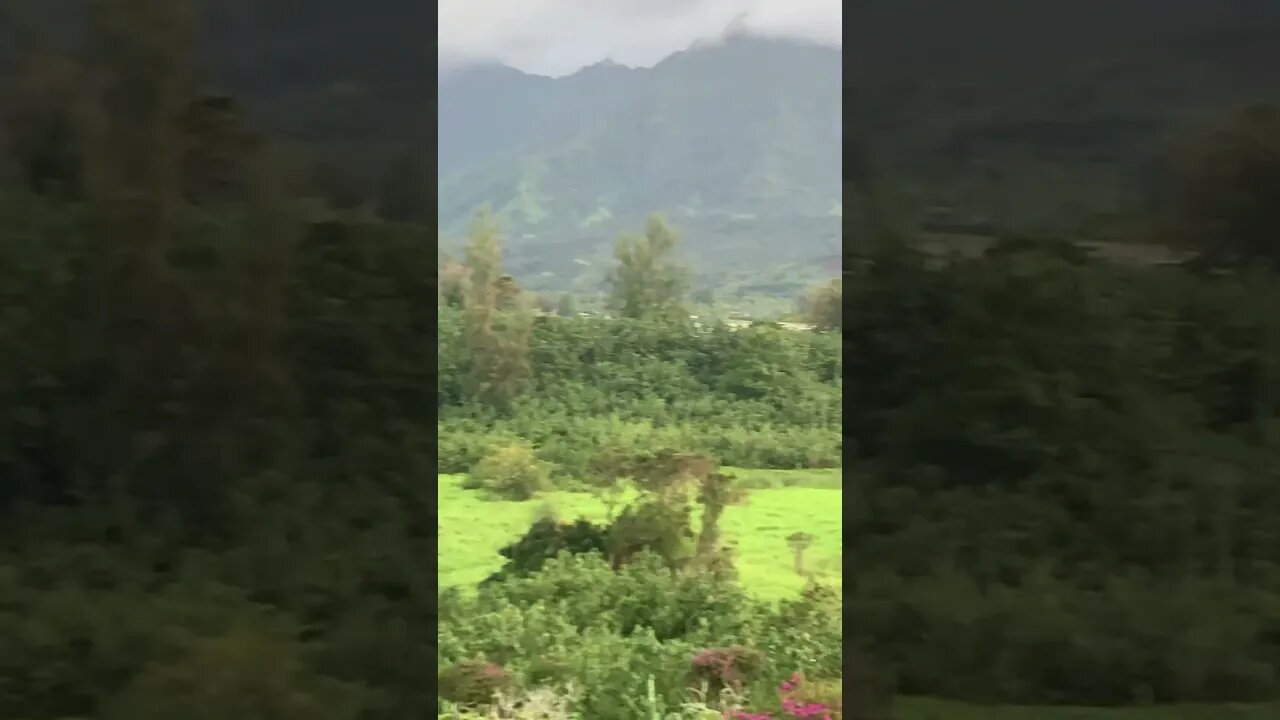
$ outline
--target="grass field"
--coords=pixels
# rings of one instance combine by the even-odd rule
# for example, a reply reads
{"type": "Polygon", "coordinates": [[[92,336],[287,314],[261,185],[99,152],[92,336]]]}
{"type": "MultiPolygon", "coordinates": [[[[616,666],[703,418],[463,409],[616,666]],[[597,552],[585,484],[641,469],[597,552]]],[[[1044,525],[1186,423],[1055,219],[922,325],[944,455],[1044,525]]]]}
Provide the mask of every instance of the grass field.
{"type": "MultiPolygon", "coordinates": [[[[805,568],[824,581],[839,584],[841,573],[841,497],[839,469],[786,471],[729,469],[749,490],[747,502],[727,509],[721,525],[726,541],[737,548],[740,580],[755,596],[772,601],[793,597],[805,582],[793,569],[793,553],[785,540],[792,533],[803,530],[816,538],[805,554],[805,568]]],[[[605,517],[604,504],[587,493],[551,492],[527,502],[488,501],[461,487],[462,475],[440,475],[438,487],[439,513],[439,583],[441,587],[472,587],[501,566],[500,548],[523,535],[540,509],[548,504],[564,519],[586,518],[599,521],[605,517]]]]}
{"type": "MultiPolygon", "coordinates": [[[[752,470],[729,468],[749,491],[747,503],[727,509],[722,524],[726,540],[736,545],[741,582],[758,597],[773,601],[795,596],[804,582],[794,571],[792,553],[784,540],[791,532],[806,531],[817,537],[806,554],[806,566],[824,580],[838,584],[841,576],[841,470],[752,470]]],[[[604,519],[605,509],[601,502],[587,493],[553,492],[527,502],[486,501],[477,492],[461,489],[462,475],[439,475],[439,582],[441,587],[472,587],[500,567],[503,561],[496,551],[524,533],[540,509],[549,504],[562,518],[604,519]]],[[[1108,708],[986,706],[923,698],[903,698],[896,701],[894,720],[1274,720],[1280,717],[1280,705],[1202,705],[1108,708]]]]}
{"type": "Polygon", "coordinates": [[[1160,706],[1121,708],[1037,707],[1027,706],[985,706],[922,698],[901,698],[895,702],[893,720],[1274,720],[1280,717],[1280,704],[1235,704],[1160,706]]]}

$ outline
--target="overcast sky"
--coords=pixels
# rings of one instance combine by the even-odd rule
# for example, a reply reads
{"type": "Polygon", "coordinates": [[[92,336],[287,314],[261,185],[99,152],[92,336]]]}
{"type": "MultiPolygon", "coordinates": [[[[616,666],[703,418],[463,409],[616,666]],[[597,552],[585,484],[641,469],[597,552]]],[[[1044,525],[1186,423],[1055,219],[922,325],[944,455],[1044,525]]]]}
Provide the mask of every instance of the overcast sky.
{"type": "Polygon", "coordinates": [[[803,38],[838,46],[841,39],[842,0],[438,0],[440,66],[445,70],[470,61],[495,60],[531,73],[559,76],[607,59],[629,66],[650,66],[698,41],[719,38],[728,27],[739,25],[756,34],[803,38]]]}

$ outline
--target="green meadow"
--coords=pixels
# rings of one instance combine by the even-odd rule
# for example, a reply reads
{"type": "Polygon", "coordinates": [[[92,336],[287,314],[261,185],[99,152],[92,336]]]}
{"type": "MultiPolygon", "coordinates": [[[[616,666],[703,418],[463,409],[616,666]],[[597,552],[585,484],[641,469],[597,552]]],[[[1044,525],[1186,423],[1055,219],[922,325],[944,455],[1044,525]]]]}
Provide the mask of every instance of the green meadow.
{"type": "MultiPolygon", "coordinates": [[[[728,468],[749,489],[747,501],[726,511],[723,521],[726,539],[738,549],[738,568],[742,584],[758,597],[772,601],[794,597],[804,583],[793,567],[794,557],[785,540],[792,532],[805,531],[816,537],[805,555],[805,569],[827,582],[839,583],[841,575],[841,509],[840,470],[761,470],[728,468]]],[[[527,502],[483,500],[478,492],[462,489],[463,474],[439,475],[439,586],[471,590],[503,564],[497,550],[523,535],[534,517],[549,510],[566,520],[582,517],[598,521],[607,517],[603,501],[585,492],[552,491],[527,502]]],[[[1119,708],[979,705],[930,698],[902,697],[895,702],[893,720],[1272,720],[1280,717],[1280,704],[1168,705],[1119,708]]]]}
{"type": "MultiPolygon", "coordinates": [[[[798,531],[814,535],[814,542],[804,553],[804,569],[823,581],[838,584],[841,576],[841,509],[840,470],[752,470],[728,469],[749,491],[745,502],[727,510],[721,522],[726,541],[737,549],[740,581],[760,599],[778,600],[796,596],[805,581],[794,569],[794,554],[785,538],[798,531]]],[[[485,500],[478,492],[462,489],[463,475],[439,475],[439,586],[471,588],[502,566],[499,549],[522,536],[535,516],[549,508],[560,518],[603,520],[607,513],[604,502],[586,492],[550,491],[533,500],[521,502],[485,500]]]]}

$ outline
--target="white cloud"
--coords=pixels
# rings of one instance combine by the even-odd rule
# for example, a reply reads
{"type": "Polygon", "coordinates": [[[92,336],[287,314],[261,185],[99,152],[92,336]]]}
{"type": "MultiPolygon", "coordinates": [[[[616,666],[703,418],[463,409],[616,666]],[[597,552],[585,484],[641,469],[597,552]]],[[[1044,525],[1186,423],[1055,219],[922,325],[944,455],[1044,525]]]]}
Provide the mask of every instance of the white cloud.
{"type": "Polygon", "coordinates": [[[840,0],[439,0],[439,60],[443,69],[471,61],[496,60],[528,72],[559,76],[606,59],[632,66],[650,66],[700,40],[719,38],[730,26],[739,25],[756,34],[808,39],[838,46],[841,35],[842,5],[840,0]]]}

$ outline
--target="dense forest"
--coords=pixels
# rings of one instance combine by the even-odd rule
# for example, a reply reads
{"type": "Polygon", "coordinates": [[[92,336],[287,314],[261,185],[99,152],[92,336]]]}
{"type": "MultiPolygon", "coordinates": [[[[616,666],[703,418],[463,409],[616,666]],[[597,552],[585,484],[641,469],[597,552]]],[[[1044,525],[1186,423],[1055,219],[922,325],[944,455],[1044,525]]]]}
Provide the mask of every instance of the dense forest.
{"type": "Polygon", "coordinates": [[[847,563],[844,612],[854,633],[846,639],[895,671],[899,693],[968,697],[981,703],[1138,704],[1166,701],[1276,699],[1280,493],[1277,468],[1278,287],[1280,220],[1274,209],[1280,188],[1280,114],[1260,72],[1274,65],[1275,14],[1258,3],[1165,3],[1158,14],[1140,0],[1108,5],[1107,21],[1063,4],[920,2],[858,5],[855,76],[846,78],[846,261],[844,327],[847,563]],[[933,37],[935,53],[907,59],[883,30],[924,16],[947,17],[947,34],[933,37]],[[1218,80],[1163,89],[1159,78],[1180,74],[1218,80]],[[931,88],[900,82],[923,74],[935,80],[931,88]],[[984,49],[960,57],[959,43],[984,49]]]}
{"type": "MultiPolygon", "coordinates": [[[[400,720],[517,697],[497,718],[641,718],[804,716],[816,706],[848,718],[911,717],[918,696],[1024,706],[1280,701],[1280,112],[1271,106],[1222,107],[1172,134],[1150,169],[1151,199],[1111,231],[1185,250],[1187,262],[1113,262],[1070,242],[1000,231],[976,253],[925,253],[913,169],[891,145],[847,132],[846,273],[804,299],[811,331],[762,322],[738,329],[689,317],[689,272],[674,259],[679,233],[656,216],[614,247],[604,314],[582,317],[567,296],[550,308],[504,269],[502,227],[479,213],[461,257],[430,257],[437,233],[428,183],[388,182],[377,192],[321,192],[316,167],[344,167],[338,143],[308,141],[253,97],[286,95],[266,87],[237,94],[211,81],[221,67],[200,52],[203,24],[184,2],[107,0],[90,4],[83,39],[4,47],[0,169],[0,715],[25,720],[189,718],[400,720]],[[757,595],[727,530],[733,512],[765,502],[739,481],[747,472],[817,473],[838,468],[845,504],[843,594],[814,575],[801,594],[775,602],[757,595]],[[475,588],[440,590],[432,566],[446,473],[484,499],[466,529],[478,539],[507,504],[577,491],[617,505],[604,523],[540,510],[501,551],[502,566],[475,588]]],[[[387,163],[419,151],[421,139],[388,131],[387,163]]],[[[795,514],[817,516],[823,496],[795,491],[795,514]]],[[[39,4],[18,4],[5,22],[37,23],[39,4]]],[[[788,535],[799,575],[805,546],[825,538],[788,535]]]]}
{"type": "Polygon", "coordinates": [[[205,717],[230,718],[422,717],[433,702],[423,690],[436,625],[430,550],[435,546],[429,476],[434,463],[433,230],[354,211],[318,208],[288,148],[248,122],[238,100],[201,81],[194,51],[195,24],[183,3],[121,0],[95,3],[83,40],[68,54],[49,46],[22,57],[5,86],[4,184],[0,196],[0,646],[0,714],[8,718],[205,717]]]}

